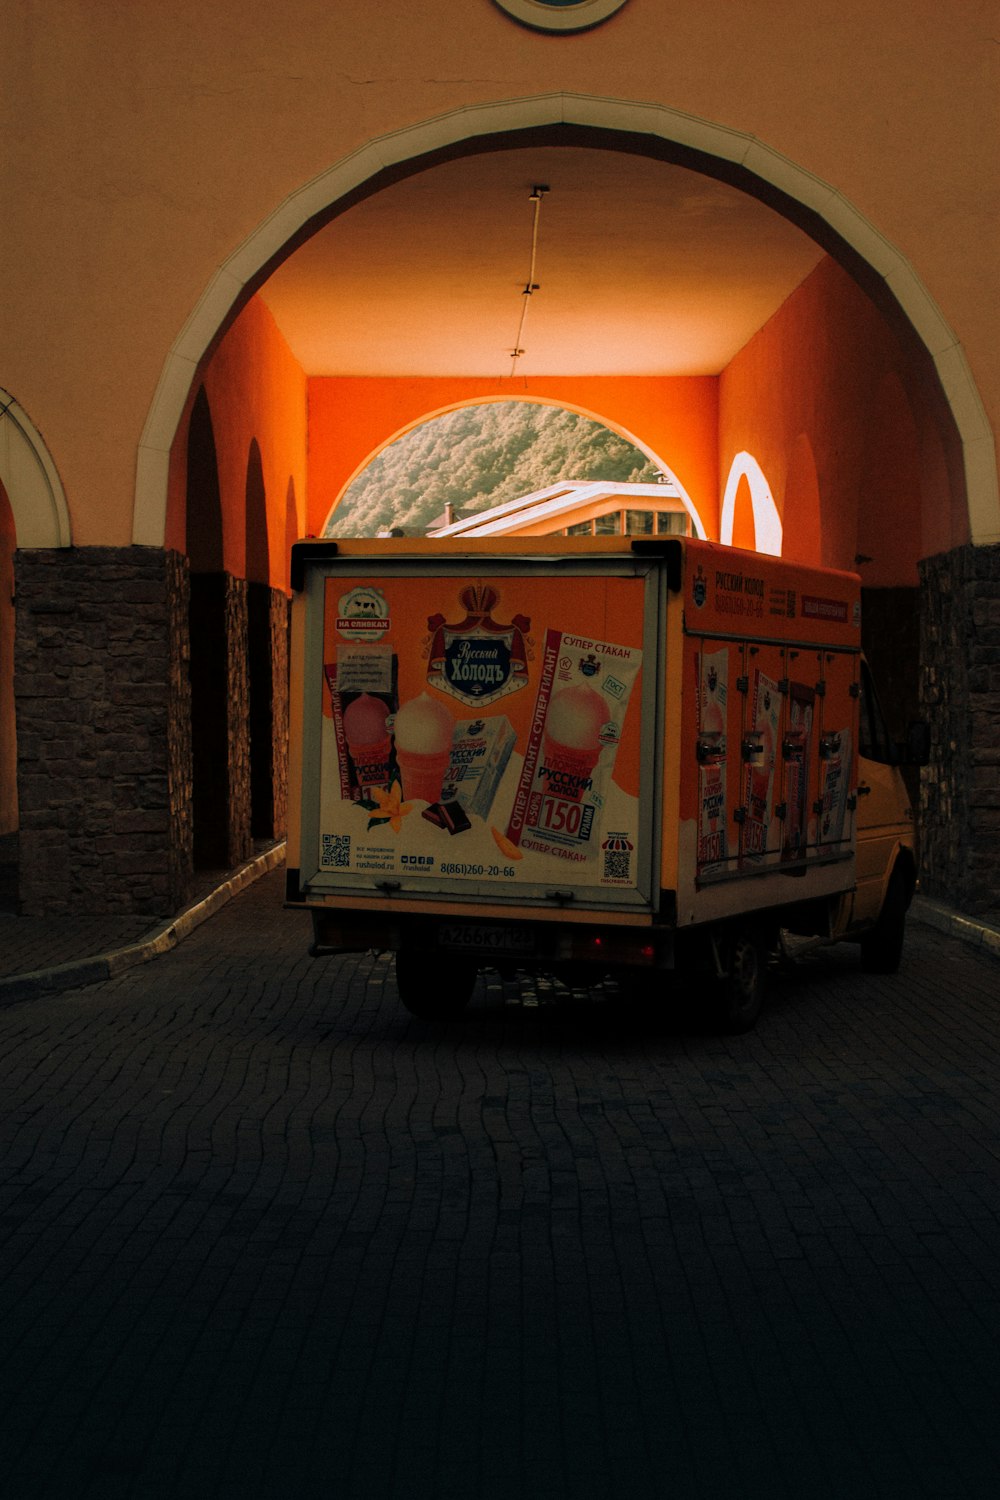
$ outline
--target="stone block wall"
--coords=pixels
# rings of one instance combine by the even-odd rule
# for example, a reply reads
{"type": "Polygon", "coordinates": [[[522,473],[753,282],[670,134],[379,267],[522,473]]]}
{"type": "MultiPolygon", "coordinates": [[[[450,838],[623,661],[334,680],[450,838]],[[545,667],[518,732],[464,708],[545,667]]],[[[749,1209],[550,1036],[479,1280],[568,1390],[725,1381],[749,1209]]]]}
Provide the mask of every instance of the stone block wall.
{"type": "Polygon", "coordinates": [[[190,575],[187,559],[174,551],[165,554],[167,593],[168,669],[167,720],[167,775],[171,834],[169,851],[170,885],[174,907],[182,905],[192,885],[194,872],[193,858],[191,702],[190,671],[190,575]]]}
{"type": "Polygon", "coordinates": [[[20,906],[27,914],[169,914],[185,898],[185,803],[183,570],[175,557],[155,548],[23,549],[16,554],[15,696],[17,708],[20,906]]]}
{"type": "MultiPolygon", "coordinates": [[[[192,614],[193,583],[187,559],[175,552],[130,547],[20,550],[16,555],[15,685],[20,821],[15,899],[24,913],[57,916],[71,913],[172,915],[189,899],[199,877],[239,865],[253,854],[247,582],[225,574],[212,575],[192,614]],[[209,863],[195,870],[196,759],[193,750],[192,652],[201,667],[208,661],[212,708],[221,716],[217,756],[199,767],[201,806],[212,805],[220,825],[209,863]]],[[[273,783],[273,815],[259,837],[283,837],[287,820],[288,600],[282,591],[264,589],[265,646],[272,653],[266,680],[272,697],[267,772],[273,783]]]]}
{"type": "MultiPolygon", "coordinates": [[[[248,628],[248,586],[245,580],[225,574],[225,624],[228,732],[228,777],[229,799],[228,840],[228,866],[232,868],[250,858],[253,852],[251,829],[251,779],[250,740],[248,727],[250,691],[247,648],[248,628]]],[[[198,641],[192,641],[192,649],[198,649],[198,641]]]]}
{"type": "Polygon", "coordinates": [[[925,893],[946,901],[967,914],[1000,922],[1000,546],[974,548],[968,545],[921,564],[921,701],[932,728],[932,758],[921,780],[922,843],[922,887],[925,893]]]}

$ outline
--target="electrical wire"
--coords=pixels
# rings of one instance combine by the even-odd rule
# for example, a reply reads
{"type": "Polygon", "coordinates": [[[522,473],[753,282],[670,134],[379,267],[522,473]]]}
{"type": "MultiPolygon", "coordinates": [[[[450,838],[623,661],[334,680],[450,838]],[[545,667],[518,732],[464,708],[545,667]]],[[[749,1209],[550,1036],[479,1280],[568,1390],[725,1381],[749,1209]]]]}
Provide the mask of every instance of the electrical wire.
{"type": "Polygon", "coordinates": [[[532,295],[540,288],[535,280],[542,198],[550,189],[544,185],[534,185],[529,199],[534,203],[529,271],[527,281],[522,294],[522,308],[514,347],[512,351],[510,376],[515,375],[517,361],[525,352],[522,341],[529,303],[532,295]]]}

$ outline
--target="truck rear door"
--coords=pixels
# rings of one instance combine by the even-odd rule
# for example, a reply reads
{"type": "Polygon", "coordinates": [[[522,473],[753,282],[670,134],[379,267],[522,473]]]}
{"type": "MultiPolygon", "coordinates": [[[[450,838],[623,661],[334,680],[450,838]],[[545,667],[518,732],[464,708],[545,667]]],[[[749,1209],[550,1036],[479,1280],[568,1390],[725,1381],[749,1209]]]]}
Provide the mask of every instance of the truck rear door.
{"type": "Polygon", "coordinates": [[[368,544],[370,556],[319,546],[303,568],[306,620],[302,647],[300,885],[310,899],[356,895],[522,907],[571,901],[601,910],[650,911],[658,862],[661,645],[662,590],[657,562],[628,553],[507,556],[444,552],[414,557],[368,544]]]}

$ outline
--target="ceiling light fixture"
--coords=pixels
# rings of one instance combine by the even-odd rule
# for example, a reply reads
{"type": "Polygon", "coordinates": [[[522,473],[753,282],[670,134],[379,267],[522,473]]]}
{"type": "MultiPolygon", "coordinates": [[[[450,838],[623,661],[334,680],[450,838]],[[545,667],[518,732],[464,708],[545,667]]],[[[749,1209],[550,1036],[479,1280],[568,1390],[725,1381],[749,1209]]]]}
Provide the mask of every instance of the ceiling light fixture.
{"type": "Polygon", "coordinates": [[[511,353],[511,376],[515,373],[518,359],[524,355],[525,351],[522,344],[523,335],[530,298],[540,288],[535,279],[541,206],[543,197],[550,190],[548,185],[536,184],[532,188],[529,200],[534,205],[532,229],[530,262],[528,276],[522,295],[522,308],[514,347],[511,353]]]}

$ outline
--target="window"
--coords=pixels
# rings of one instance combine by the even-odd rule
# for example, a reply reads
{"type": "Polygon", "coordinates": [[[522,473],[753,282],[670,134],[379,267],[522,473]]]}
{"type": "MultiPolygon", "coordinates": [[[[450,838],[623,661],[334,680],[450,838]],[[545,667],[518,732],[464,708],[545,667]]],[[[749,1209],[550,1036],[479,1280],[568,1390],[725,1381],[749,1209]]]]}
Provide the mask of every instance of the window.
{"type": "Polygon", "coordinates": [[[862,659],[861,666],[860,721],[859,752],[862,757],[882,764],[895,765],[898,759],[895,748],[888,731],[868,664],[862,659]]]}

